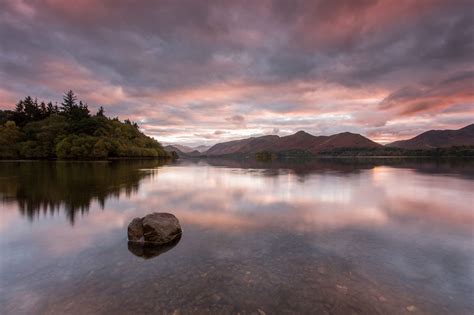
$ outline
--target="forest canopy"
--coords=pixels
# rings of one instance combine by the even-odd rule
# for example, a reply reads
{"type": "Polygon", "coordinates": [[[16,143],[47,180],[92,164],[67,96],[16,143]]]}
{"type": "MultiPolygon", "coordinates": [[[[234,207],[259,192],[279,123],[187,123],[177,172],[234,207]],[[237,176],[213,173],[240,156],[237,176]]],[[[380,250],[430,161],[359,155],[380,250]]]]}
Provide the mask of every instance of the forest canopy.
{"type": "Polygon", "coordinates": [[[139,157],[159,157],[168,158],[169,154],[165,151],[159,142],[141,132],[137,124],[129,120],[121,121],[117,118],[110,118],[105,115],[103,107],[100,107],[96,114],[91,115],[88,105],[78,100],[76,95],[70,90],[64,94],[63,101],[59,106],[38,101],[28,96],[18,102],[14,110],[0,110],[0,158],[7,159],[16,159],[20,158],[33,159],[97,159],[139,157]]]}

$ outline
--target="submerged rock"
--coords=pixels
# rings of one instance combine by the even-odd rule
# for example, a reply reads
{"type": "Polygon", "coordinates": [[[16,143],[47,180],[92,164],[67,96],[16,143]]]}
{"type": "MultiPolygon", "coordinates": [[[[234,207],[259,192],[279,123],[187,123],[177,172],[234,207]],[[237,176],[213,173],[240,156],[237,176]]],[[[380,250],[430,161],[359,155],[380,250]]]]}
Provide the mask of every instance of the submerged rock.
{"type": "Polygon", "coordinates": [[[169,213],[153,213],[141,218],[134,218],[128,227],[128,237],[129,241],[142,242],[150,243],[160,245],[169,243],[181,236],[182,230],[178,219],[173,215],[169,213]]]}

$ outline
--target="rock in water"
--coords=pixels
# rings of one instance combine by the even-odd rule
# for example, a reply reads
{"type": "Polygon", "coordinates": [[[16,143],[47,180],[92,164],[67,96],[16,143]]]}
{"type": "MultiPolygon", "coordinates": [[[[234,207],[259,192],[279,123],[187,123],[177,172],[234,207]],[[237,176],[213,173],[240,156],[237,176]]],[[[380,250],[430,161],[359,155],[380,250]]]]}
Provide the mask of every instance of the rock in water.
{"type": "Polygon", "coordinates": [[[182,232],[180,224],[178,220],[174,215],[167,213],[153,213],[144,217],[142,221],[143,229],[144,240],[147,242],[152,242],[161,244],[165,244],[170,242],[176,238],[176,237],[180,236],[182,232]]]}
{"type": "Polygon", "coordinates": [[[140,218],[134,218],[128,227],[128,239],[131,241],[140,241],[143,237],[143,232],[142,219],[140,218]]]}
{"type": "Polygon", "coordinates": [[[134,218],[128,227],[128,237],[130,241],[141,241],[143,236],[143,241],[156,244],[166,244],[181,236],[182,230],[178,219],[173,215],[169,213],[153,213],[141,218],[134,218]]]}

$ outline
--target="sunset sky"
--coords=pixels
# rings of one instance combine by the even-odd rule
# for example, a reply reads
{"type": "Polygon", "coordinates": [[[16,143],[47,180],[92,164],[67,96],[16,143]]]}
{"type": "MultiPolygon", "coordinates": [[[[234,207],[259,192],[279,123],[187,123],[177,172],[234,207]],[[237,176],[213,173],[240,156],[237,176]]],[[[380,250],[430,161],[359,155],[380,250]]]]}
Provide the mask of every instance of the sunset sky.
{"type": "Polygon", "coordinates": [[[456,129],[474,122],[474,2],[461,0],[443,1],[384,1],[368,0],[328,1],[210,1],[46,0],[42,1],[0,0],[0,109],[12,109],[17,101],[27,95],[46,101],[60,101],[64,91],[72,88],[93,112],[102,104],[107,114],[137,121],[145,132],[163,142],[196,145],[267,134],[286,135],[301,130],[317,135],[327,135],[345,131],[360,133],[381,143],[408,138],[429,129],[456,129]]]}

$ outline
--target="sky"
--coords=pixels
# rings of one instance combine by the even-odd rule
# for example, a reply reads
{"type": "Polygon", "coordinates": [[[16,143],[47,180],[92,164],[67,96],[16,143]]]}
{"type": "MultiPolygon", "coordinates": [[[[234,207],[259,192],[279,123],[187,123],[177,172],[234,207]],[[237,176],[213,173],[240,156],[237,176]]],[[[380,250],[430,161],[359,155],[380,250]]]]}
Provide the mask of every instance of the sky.
{"type": "Polygon", "coordinates": [[[0,109],[12,109],[20,98],[30,95],[40,100],[60,102],[64,91],[71,89],[94,111],[102,104],[107,115],[137,121],[144,132],[162,142],[191,145],[211,144],[240,138],[270,134],[286,135],[303,130],[315,135],[327,135],[347,131],[359,133],[381,143],[409,138],[429,129],[456,129],[474,122],[474,1],[460,0],[426,0],[268,1],[204,1],[54,0],[0,0],[0,109]]]}

